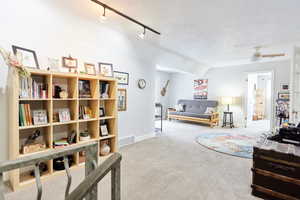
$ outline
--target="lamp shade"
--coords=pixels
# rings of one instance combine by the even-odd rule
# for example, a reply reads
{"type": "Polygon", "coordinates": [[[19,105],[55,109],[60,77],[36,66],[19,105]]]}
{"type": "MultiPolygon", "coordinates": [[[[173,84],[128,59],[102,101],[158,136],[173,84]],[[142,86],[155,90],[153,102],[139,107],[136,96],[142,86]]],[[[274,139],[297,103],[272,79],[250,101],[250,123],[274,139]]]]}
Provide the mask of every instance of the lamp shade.
{"type": "Polygon", "coordinates": [[[221,97],[221,103],[224,105],[229,105],[233,104],[233,97],[227,97],[229,96],[225,97],[221,97]]]}

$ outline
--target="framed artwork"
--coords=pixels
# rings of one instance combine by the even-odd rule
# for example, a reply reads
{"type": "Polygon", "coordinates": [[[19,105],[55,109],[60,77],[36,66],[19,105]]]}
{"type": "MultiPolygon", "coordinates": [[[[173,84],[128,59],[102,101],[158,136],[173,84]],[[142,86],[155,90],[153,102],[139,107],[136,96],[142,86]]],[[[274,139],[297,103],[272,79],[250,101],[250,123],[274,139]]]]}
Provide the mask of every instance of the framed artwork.
{"type": "Polygon", "coordinates": [[[101,136],[108,136],[109,135],[108,132],[107,125],[105,124],[100,126],[101,132],[101,136]]]}
{"type": "Polygon", "coordinates": [[[105,117],[105,112],[104,108],[100,107],[99,110],[99,116],[101,117],[105,117]]]}
{"type": "Polygon", "coordinates": [[[125,89],[118,89],[118,111],[126,111],[127,109],[127,90],[125,89]]]}
{"type": "Polygon", "coordinates": [[[289,84],[281,84],[281,90],[288,91],[289,89],[289,84]]]}
{"type": "Polygon", "coordinates": [[[35,52],[35,51],[16,46],[13,45],[12,47],[14,54],[22,59],[22,62],[23,66],[31,68],[39,69],[39,66],[36,53],[35,52]]]}
{"type": "Polygon", "coordinates": [[[94,64],[86,63],[84,64],[85,70],[85,72],[90,75],[96,75],[96,71],[95,66],[94,64]]]}
{"type": "Polygon", "coordinates": [[[90,81],[88,80],[79,80],[79,86],[78,84],[79,90],[79,97],[82,98],[91,98],[91,96],[90,81]]]}
{"type": "Polygon", "coordinates": [[[63,57],[62,59],[62,63],[63,67],[68,68],[69,68],[70,72],[72,68],[73,69],[77,69],[78,65],[78,60],[70,56],[68,57],[63,57]]]}
{"type": "Polygon", "coordinates": [[[114,77],[118,80],[118,84],[121,85],[129,85],[129,73],[124,72],[114,71],[114,77]]]}
{"type": "Polygon", "coordinates": [[[34,125],[41,125],[46,124],[48,123],[47,116],[47,111],[45,110],[34,110],[33,112],[32,110],[33,115],[33,119],[34,125]]]}
{"type": "Polygon", "coordinates": [[[290,93],[286,92],[278,92],[278,99],[281,100],[289,100],[290,98],[290,93]]]}
{"type": "Polygon", "coordinates": [[[194,99],[207,99],[208,93],[208,79],[197,79],[199,80],[194,80],[194,99]]]}
{"type": "Polygon", "coordinates": [[[48,60],[49,70],[57,72],[61,71],[60,70],[60,60],[58,59],[52,58],[48,58],[48,60]]]}
{"type": "Polygon", "coordinates": [[[100,75],[102,75],[106,77],[113,77],[113,64],[107,63],[99,63],[99,71],[100,75]]]}
{"type": "Polygon", "coordinates": [[[59,109],[58,113],[59,115],[59,122],[66,122],[71,121],[70,112],[71,111],[67,108],[65,109],[59,109]]]}

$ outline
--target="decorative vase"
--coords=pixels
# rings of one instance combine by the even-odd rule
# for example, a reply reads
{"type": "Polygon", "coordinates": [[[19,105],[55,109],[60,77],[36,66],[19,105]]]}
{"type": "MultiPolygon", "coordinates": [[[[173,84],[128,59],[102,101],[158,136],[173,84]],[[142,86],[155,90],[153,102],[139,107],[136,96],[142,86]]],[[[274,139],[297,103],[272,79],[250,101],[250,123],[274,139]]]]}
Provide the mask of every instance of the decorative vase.
{"type": "Polygon", "coordinates": [[[110,146],[108,144],[104,143],[101,147],[100,150],[100,154],[103,156],[105,156],[109,154],[110,152],[110,146]]]}

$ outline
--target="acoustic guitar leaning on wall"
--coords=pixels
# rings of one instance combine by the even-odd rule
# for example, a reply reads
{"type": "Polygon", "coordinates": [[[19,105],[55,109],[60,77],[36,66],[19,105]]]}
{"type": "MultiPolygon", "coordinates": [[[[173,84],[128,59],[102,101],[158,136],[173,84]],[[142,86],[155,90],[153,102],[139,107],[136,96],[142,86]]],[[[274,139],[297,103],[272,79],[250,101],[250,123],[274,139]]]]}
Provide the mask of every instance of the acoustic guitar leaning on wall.
{"type": "Polygon", "coordinates": [[[165,86],[165,88],[164,86],[162,90],[161,91],[161,96],[165,96],[167,91],[167,87],[168,87],[170,80],[168,80],[165,86]]]}

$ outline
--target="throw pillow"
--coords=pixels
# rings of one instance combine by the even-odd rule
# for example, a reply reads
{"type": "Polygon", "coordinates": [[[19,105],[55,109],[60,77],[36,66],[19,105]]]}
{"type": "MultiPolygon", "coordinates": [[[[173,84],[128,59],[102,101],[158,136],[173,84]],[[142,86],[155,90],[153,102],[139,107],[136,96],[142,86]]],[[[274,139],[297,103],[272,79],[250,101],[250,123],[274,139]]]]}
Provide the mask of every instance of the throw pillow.
{"type": "Polygon", "coordinates": [[[177,104],[179,105],[175,105],[175,110],[178,112],[184,112],[184,105],[182,104],[177,104]]]}
{"type": "Polygon", "coordinates": [[[205,114],[211,114],[215,112],[217,110],[213,107],[207,107],[206,112],[205,110],[205,114]]]}

